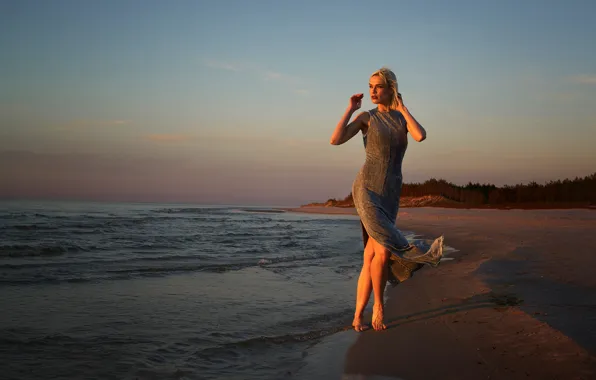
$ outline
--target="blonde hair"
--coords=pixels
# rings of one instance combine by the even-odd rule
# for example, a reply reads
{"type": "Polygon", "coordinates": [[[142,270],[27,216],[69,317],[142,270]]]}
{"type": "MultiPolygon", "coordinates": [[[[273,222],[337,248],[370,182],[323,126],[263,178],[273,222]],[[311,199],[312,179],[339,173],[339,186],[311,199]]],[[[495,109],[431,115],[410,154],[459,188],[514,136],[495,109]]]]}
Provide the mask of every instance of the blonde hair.
{"type": "Polygon", "coordinates": [[[374,72],[371,77],[375,76],[379,76],[391,90],[391,98],[389,108],[395,110],[399,107],[399,99],[398,95],[399,93],[398,88],[398,84],[396,75],[390,69],[386,67],[382,67],[382,68],[374,72]]]}

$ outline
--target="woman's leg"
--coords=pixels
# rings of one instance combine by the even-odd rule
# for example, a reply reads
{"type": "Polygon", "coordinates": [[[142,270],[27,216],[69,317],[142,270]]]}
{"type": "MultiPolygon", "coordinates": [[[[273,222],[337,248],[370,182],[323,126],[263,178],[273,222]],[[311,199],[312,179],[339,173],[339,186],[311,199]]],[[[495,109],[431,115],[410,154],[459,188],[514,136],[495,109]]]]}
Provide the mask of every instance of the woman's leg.
{"type": "Polygon", "coordinates": [[[373,310],[372,325],[375,330],[382,330],[386,328],[384,324],[384,292],[388,275],[388,263],[391,253],[383,246],[372,239],[374,246],[374,256],[370,266],[371,279],[374,295],[374,303],[373,310]]]}
{"type": "Polygon", "coordinates": [[[366,329],[365,325],[362,323],[363,311],[368,303],[372,287],[370,268],[371,262],[374,256],[373,241],[372,239],[368,239],[364,252],[362,269],[359,277],[357,289],[357,296],[355,313],[353,322],[353,326],[356,331],[362,331],[366,329]]]}

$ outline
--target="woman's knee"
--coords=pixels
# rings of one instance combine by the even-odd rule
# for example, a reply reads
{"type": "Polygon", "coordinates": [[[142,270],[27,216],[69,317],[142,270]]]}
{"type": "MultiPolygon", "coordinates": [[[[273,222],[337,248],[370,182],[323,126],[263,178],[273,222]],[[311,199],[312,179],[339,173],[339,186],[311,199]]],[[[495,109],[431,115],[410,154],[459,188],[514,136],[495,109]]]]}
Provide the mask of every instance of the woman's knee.
{"type": "Polygon", "coordinates": [[[375,251],[375,258],[379,258],[377,259],[384,265],[388,262],[391,254],[391,252],[387,249],[383,247],[381,251],[382,252],[379,252],[375,251]]]}
{"type": "Polygon", "coordinates": [[[372,242],[372,240],[369,240],[366,245],[366,246],[364,250],[364,263],[367,264],[371,262],[375,254],[374,246],[372,242]]]}
{"type": "Polygon", "coordinates": [[[390,250],[389,250],[379,243],[375,242],[374,250],[375,254],[375,258],[384,262],[388,260],[391,254],[390,250]]]}

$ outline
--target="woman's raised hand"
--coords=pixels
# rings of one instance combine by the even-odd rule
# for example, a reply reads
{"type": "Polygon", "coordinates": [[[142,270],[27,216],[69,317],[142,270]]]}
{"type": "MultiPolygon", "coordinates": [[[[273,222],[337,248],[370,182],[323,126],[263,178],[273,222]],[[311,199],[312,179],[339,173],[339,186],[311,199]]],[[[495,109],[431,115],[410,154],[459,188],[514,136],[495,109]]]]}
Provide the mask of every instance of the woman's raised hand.
{"type": "Polygon", "coordinates": [[[362,103],[363,95],[362,93],[358,94],[355,94],[351,96],[349,105],[349,109],[353,112],[357,110],[361,107],[362,103]]]}
{"type": "Polygon", "coordinates": [[[397,110],[401,112],[403,112],[405,107],[405,105],[404,105],[401,93],[398,92],[397,97],[398,95],[398,106],[397,110]]]}

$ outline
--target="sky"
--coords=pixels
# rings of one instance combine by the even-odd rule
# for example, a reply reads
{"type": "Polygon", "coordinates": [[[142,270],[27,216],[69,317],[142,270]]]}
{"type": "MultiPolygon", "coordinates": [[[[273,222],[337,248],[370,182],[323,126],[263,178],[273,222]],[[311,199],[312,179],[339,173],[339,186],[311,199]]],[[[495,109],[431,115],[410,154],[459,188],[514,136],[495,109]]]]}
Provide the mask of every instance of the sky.
{"type": "MultiPolygon", "coordinates": [[[[427,139],[420,144],[411,138],[402,168],[405,183],[440,178],[462,185],[472,181],[500,185],[583,177],[596,171],[596,25],[596,3],[590,0],[462,1],[310,1],[226,1],[59,1],[0,0],[0,198],[47,198],[261,205],[294,205],[346,196],[365,158],[361,134],[337,147],[328,142],[353,93],[368,93],[368,79],[375,70],[386,65],[396,73],[405,104],[427,131],[427,139]]],[[[362,110],[374,108],[365,95],[362,110]]]]}

